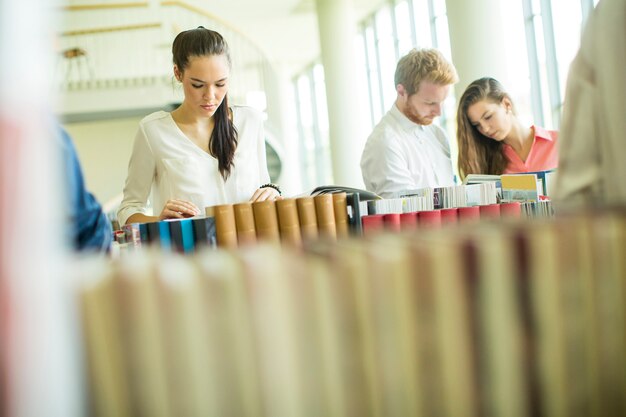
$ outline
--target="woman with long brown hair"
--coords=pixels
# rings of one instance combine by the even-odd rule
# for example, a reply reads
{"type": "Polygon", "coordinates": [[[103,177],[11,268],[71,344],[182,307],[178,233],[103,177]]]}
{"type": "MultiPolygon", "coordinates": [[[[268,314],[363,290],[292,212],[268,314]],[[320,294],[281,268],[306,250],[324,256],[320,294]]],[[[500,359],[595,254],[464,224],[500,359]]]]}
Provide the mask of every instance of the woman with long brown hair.
{"type": "Polygon", "coordinates": [[[536,126],[525,126],[516,115],[512,99],[496,79],[485,77],[472,82],[467,88],[459,101],[457,115],[458,165],[459,173],[462,178],[470,174],[488,174],[497,175],[508,173],[535,172],[556,169],[558,162],[558,151],[557,147],[558,133],[536,126]]]}
{"type": "Polygon", "coordinates": [[[207,206],[236,203],[247,200],[260,201],[277,198],[280,192],[277,186],[270,184],[266,161],[262,118],[260,112],[245,106],[229,106],[228,97],[231,63],[228,45],[219,33],[202,27],[178,33],[172,45],[174,78],[183,85],[184,99],[181,105],[171,112],[159,111],[144,118],[140,123],[130,161],[123,199],[118,214],[120,224],[189,217],[199,214],[207,206]],[[147,200],[151,193],[155,213],[161,213],[154,216],[145,215],[147,200]]]}

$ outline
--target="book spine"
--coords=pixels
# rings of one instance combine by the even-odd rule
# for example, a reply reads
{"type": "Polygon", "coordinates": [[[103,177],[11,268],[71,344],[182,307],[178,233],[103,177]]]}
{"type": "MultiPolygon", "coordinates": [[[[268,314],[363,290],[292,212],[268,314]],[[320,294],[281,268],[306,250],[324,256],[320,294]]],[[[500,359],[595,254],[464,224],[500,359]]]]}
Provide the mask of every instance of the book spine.
{"type": "Polygon", "coordinates": [[[338,238],[343,238],[348,237],[349,233],[349,226],[347,206],[347,196],[345,192],[339,193],[332,193],[333,202],[333,206],[336,228],[336,233],[338,238]]]}
{"type": "Polygon", "coordinates": [[[403,213],[399,215],[401,228],[403,230],[413,230],[417,228],[418,222],[417,213],[415,212],[411,212],[407,213],[403,213]]]}
{"type": "Polygon", "coordinates": [[[216,234],[218,246],[226,248],[234,248],[238,246],[237,237],[237,231],[233,206],[229,204],[225,204],[223,205],[219,205],[212,207],[215,216],[216,234]]]}
{"type": "Polygon", "coordinates": [[[362,227],[363,235],[368,235],[383,231],[384,229],[384,223],[383,216],[385,215],[379,214],[369,215],[361,217],[362,223],[362,227]]]}
{"type": "Polygon", "coordinates": [[[383,215],[383,221],[385,229],[390,231],[399,232],[401,229],[401,225],[400,214],[398,213],[389,213],[383,215]]]}
{"type": "Polygon", "coordinates": [[[299,247],[302,243],[302,239],[298,215],[297,204],[295,199],[285,199],[276,201],[276,208],[278,216],[279,225],[281,240],[286,243],[299,247]]]}
{"type": "Polygon", "coordinates": [[[314,197],[318,228],[321,237],[332,239],[336,239],[337,235],[333,204],[333,198],[331,194],[322,194],[314,197]]]}
{"type": "Polygon", "coordinates": [[[278,242],[280,241],[280,236],[275,201],[270,200],[251,203],[254,214],[255,225],[258,239],[267,241],[278,242]]]}
{"type": "Polygon", "coordinates": [[[437,228],[441,227],[441,214],[440,210],[434,210],[430,211],[422,211],[418,212],[418,223],[420,228],[425,227],[437,228]]]}
{"type": "Polygon", "coordinates": [[[255,224],[255,219],[252,207],[252,203],[248,202],[236,204],[233,206],[236,226],[238,243],[240,246],[255,243],[257,239],[255,224]]]}
{"type": "Polygon", "coordinates": [[[196,218],[192,219],[192,223],[194,239],[194,243],[197,248],[204,247],[216,247],[216,238],[215,217],[205,217],[203,218],[196,218]]]}
{"type": "Polygon", "coordinates": [[[302,237],[304,241],[315,240],[318,236],[318,229],[314,197],[301,197],[296,199],[302,237]]]}
{"type": "Polygon", "coordinates": [[[360,194],[355,192],[347,195],[347,204],[349,211],[349,225],[352,233],[357,236],[361,236],[363,232],[361,217],[360,194]]]}
{"type": "Polygon", "coordinates": [[[499,219],[500,217],[500,205],[498,204],[491,204],[489,205],[483,205],[479,206],[480,215],[481,219],[499,219]]]}
{"type": "Polygon", "coordinates": [[[440,209],[441,215],[441,221],[442,225],[455,224],[459,223],[458,222],[458,209],[456,208],[449,208],[445,209],[440,209]]]}

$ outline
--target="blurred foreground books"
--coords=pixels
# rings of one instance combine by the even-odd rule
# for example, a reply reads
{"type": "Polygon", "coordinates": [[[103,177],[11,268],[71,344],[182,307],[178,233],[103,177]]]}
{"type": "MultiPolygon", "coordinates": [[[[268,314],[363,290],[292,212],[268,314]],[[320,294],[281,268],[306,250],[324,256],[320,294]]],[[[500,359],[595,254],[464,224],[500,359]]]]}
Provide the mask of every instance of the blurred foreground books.
{"type": "Polygon", "coordinates": [[[110,263],[101,259],[85,259],[79,294],[82,312],[90,401],[93,416],[477,416],[626,416],[626,212],[566,215],[556,219],[466,224],[454,228],[424,229],[419,234],[402,232],[374,234],[357,239],[319,240],[297,247],[262,242],[248,247],[199,251],[190,256],[146,250],[110,263]]]}

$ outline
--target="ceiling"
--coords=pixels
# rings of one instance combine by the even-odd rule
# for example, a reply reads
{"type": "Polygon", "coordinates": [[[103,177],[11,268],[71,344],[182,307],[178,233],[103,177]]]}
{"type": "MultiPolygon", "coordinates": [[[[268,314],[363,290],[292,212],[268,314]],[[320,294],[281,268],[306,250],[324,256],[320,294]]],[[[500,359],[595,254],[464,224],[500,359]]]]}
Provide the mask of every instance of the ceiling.
{"type": "MultiPolygon", "coordinates": [[[[315,0],[187,0],[222,19],[248,37],[263,50],[270,61],[275,67],[282,67],[284,71],[292,75],[308,65],[320,55],[319,38],[315,5],[315,0]]],[[[382,4],[386,0],[352,0],[356,19],[362,19],[382,4]]]]}

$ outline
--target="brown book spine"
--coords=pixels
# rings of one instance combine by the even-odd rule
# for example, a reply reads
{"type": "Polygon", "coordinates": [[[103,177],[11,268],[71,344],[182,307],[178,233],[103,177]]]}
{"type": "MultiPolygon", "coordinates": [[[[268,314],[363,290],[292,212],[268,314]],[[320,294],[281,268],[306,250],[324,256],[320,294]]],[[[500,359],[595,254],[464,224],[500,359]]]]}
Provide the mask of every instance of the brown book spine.
{"type": "Polygon", "coordinates": [[[267,241],[280,242],[280,235],[275,202],[272,200],[266,200],[252,203],[253,212],[254,212],[255,225],[258,239],[267,241]]]}
{"type": "Polygon", "coordinates": [[[331,194],[322,194],[314,197],[317,220],[318,228],[320,236],[332,239],[336,239],[337,235],[333,204],[333,198],[331,194]]]}
{"type": "Polygon", "coordinates": [[[344,192],[332,194],[333,202],[333,207],[336,226],[336,233],[338,238],[343,238],[348,237],[349,233],[349,225],[347,209],[347,194],[344,192]]]}
{"type": "Polygon", "coordinates": [[[279,226],[281,239],[283,242],[297,246],[301,246],[302,242],[296,199],[284,199],[276,201],[276,208],[278,216],[279,226]]]}
{"type": "Polygon", "coordinates": [[[305,241],[317,239],[318,235],[318,229],[314,197],[301,197],[296,199],[301,232],[303,240],[305,241]]]}
{"type": "Polygon", "coordinates": [[[233,207],[234,211],[238,243],[240,246],[255,243],[257,239],[256,235],[255,220],[251,202],[245,202],[243,203],[235,204],[233,207]]]}
{"type": "Polygon", "coordinates": [[[233,248],[237,247],[237,231],[233,205],[227,204],[222,205],[213,206],[216,228],[216,238],[218,246],[226,248],[233,248]]]}

